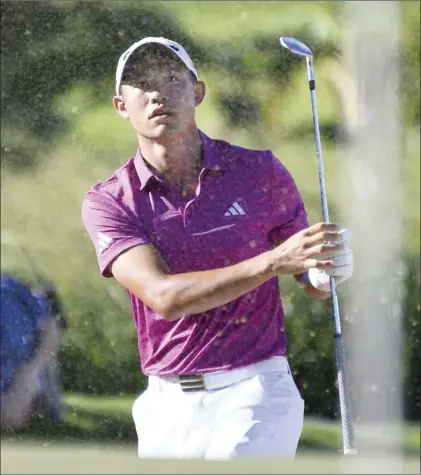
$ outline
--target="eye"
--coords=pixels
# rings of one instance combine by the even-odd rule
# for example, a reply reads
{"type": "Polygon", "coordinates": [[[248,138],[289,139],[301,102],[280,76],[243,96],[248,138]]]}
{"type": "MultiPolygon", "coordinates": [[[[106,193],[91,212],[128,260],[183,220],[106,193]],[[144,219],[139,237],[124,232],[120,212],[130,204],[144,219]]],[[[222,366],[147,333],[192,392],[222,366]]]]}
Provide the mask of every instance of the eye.
{"type": "Polygon", "coordinates": [[[170,75],[169,77],[169,81],[175,83],[173,82],[178,82],[179,80],[179,78],[175,75],[170,75]]]}

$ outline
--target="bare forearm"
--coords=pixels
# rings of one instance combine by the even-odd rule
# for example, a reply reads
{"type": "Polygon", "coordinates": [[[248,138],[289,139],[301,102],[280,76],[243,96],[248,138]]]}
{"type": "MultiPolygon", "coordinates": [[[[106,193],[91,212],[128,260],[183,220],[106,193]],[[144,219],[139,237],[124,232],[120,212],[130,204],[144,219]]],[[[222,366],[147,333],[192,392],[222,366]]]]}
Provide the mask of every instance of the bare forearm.
{"type": "Polygon", "coordinates": [[[221,306],[243,295],[259,286],[277,274],[275,267],[272,262],[270,251],[253,258],[228,267],[206,271],[168,275],[167,283],[161,290],[163,300],[169,302],[167,316],[168,320],[175,320],[180,317],[202,312],[221,306]]]}
{"type": "Polygon", "coordinates": [[[331,254],[337,252],[343,245],[325,244],[338,240],[336,230],[337,226],[330,223],[319,223],[297,233],[273,249],[234,265],[214,270],[173,274],[167,263],[155,246],[147,244],[136,246],[121,254],[112,264],[111,270],[114,276],[123,286],[158,313],[171,321],[181,317],[203,312],[226,304],[253,290],[271,278],[280,275],[296,275],[312,267],[324,269],[332,266],[331,254]]]}

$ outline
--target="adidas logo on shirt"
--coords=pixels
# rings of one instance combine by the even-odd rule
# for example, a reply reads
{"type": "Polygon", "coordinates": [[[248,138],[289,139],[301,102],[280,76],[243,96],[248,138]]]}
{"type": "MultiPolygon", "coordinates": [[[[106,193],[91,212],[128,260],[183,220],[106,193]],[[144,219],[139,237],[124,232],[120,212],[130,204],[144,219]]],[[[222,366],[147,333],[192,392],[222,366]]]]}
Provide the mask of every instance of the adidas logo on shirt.
{"type": "Polygon", "coordinates": [[[245,215],[246,213],[242,208],[237,202],[234,202],[227,212],[223,215],[226,216],[230,216],[245,215]]]}
{"type": "Polygon", "coordinates": [[[98,253],[101,254],[107,249],[112,242],[112,239],[101,232],[97,232],[97,239],[98,253]]]}

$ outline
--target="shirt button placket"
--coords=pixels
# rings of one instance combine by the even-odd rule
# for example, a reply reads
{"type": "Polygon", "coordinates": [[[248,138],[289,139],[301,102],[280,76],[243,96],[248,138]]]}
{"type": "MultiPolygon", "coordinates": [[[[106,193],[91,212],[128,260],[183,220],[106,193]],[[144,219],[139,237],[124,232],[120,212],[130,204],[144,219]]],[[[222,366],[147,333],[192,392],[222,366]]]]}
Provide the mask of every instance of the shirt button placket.
{"type": "Polygon", "coordinates": [[[183,224],[184,228],[186,228],[187,222],[187,211],[190,206],[197,200],[200,194],[202,185],[202,182],[204,174],[205,169],[202,169],[199,175],[198,184],[196,189],[194,198],[190,200],[182,210],[183,224]]]}
{"type": "Polygon", "coordinates": [[[182,219],[184,229],[186,226],[186,212],[187,206],[185,207],[180,208],[182,219]]]}
{"type": "Polygon", "coordinates": [[[183,225],[185,229],[187,225],[187,212],[189,207],[193,204],[194,200],[194,199],[190,201],[189,201],[184,208],[181,209],[183,221],[183,225]]]}

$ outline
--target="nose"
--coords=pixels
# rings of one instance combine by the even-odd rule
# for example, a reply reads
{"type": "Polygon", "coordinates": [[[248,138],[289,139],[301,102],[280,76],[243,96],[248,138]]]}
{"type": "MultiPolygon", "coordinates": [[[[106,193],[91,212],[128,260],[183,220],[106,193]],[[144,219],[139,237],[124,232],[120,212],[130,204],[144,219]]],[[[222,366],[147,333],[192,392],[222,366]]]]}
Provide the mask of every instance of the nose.
{"type": "Polygon", "coordinates": [[[153,104],[161,104],[165,103],[165,100],[163,95],[160,91],[156,91],[156,90],[150,93],[150,99],[153,104]]]}

